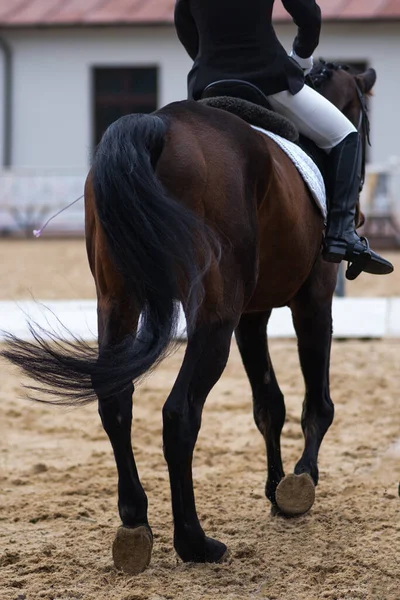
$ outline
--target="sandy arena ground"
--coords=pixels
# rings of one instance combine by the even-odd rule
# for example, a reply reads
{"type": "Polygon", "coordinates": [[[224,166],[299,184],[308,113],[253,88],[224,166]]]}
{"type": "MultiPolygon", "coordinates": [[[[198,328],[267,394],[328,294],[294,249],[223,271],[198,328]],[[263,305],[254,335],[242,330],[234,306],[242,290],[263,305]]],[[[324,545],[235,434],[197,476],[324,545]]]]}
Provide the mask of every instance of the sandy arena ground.
{"type": "MultiPolygon", "coordinates": [[[[5,300],[29,298],[33,295],[39,299],[83,299],[95,297],[95,292],[87,261],[84,239],[66,241],[41,239],[39,240],[13,240],[5,241],[0,239],[0,274],[1,278],[0,295],[0,300],[5,300]]],[[[392,261],[395,267],[395,273],[389,276],[381,277],[363,274],[358,277],[356,281],[346,283],[346,295],[351,296],[400,296],[400,252],[381,252],[387,259],[392,261]]]]}
{"type": "MultiPolygon", "coordinates": [[[[172,527],[167,469],[162,455],[161,409],[182,361],[183,346],[140,386],[136,396],[132,440],[142,480],[149,497],[149,517],[156,537],[151,567],[144,574],[132,579],[113,569],[110,546],[119,523],[116,506],[116,473],[111,448],[102,428],[94,405],[77,410],[62,410],[21,401],[21,378],[6,365],[0,363],[0,600],[237,600],[241,599],[288,600],[400,600],[400,500],[397,493],[400,475],[400,341],[336,342],[333,348],[331,386],[337,417],[323,444],[320,456],[321,480],[314,509],[307,515],[293,520],[271,517],[263,492],[265,477],[264,443],[252,420],[250,391],[234,344],[226,372],[209,397],[196,453],[194,474],[199,513],[207,533],[226,542],[231,550],[231,562],[221,565],[184,565],[176,559],[172,545],[172,527]]],[[[0,242],[1,299],[38,298],[92,298],[93,288],[84,257],[84,242],[12,242],[0,242]]],[[[303,390],[294,341],[275,341],[271,345],[275,368],[287,403],[287,417],[283,435],[283,450],[286,469],[289,473],[303,448],[299,422],[303,390]]],[[[351,295],[400,295],[400,259],[396,256],[399,275],[382,279],[370,277],[347,286],[351,295]]]]}

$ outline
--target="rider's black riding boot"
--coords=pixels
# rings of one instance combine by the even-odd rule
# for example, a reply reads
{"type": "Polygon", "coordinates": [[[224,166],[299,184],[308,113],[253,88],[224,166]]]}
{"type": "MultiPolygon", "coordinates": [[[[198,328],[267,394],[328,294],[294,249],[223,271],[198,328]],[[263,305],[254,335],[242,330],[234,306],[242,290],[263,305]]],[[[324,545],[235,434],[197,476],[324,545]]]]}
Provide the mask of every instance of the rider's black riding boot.
{"type": "Polygon", "coordinates": [[[355,223],[356,205],[360,190],[362,157],[361,140],[359,134],[355,132],[350,134],[338,145],[331,152],[328,159],[329,173],[331,184],[328,220],[323,252],[323,257],[326,261],[338,263],[345,260],[351,263],[346,273],[347,279],[354,279],[363,271],[374,274],[390,274],[393,270],[393,265],[370,249],[367,240],[359,237],[355,230],[355,223]]]}

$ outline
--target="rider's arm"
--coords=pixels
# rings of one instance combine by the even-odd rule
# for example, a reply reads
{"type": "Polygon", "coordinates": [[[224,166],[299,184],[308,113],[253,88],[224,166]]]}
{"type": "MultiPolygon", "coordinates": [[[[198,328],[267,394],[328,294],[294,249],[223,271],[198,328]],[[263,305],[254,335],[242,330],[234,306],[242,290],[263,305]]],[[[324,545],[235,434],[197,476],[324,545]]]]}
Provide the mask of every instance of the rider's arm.
{"type": "Polygon", "coordinates": [[[318,45],[321,28],[321,11],[315,0],[282,0],[284,7],[292,17],[298,28],[298,33],[294,42],[293,49],[297,56],[304,58],[311,57],[318,45]]]}
{"type": "Polygon", "coordinates": [[[198,31],[195,22],[191,13],[188,0],[177,0],[175,7],[174,20],[177,33],[179,39],[189,55],[194,61],[198,53],[199,41],[198,31]]]}

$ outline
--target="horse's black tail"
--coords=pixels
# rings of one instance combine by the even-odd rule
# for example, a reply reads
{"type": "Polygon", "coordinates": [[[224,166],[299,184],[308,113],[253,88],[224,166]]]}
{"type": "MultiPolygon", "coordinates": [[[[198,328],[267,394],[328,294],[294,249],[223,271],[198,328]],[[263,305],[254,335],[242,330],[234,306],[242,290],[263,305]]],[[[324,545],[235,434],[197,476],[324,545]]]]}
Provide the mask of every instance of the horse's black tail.
{"type": "Polygon", "coordinates": [[[181,296],[178,285],[183,283],[188,327],[193,325],[204,294],[203,277],[217,248],[215,240],[205,225],[193,213],[168,195],[155,174],[154,168],[162,152],[168,123],[157,115],[131,115],[121,119],[109,127],[98,147],[92,169],[92,180],[98,217],[105,234],[111,256],[135,305],[141,308],[141,325],[138,333],[128,336],[118,345],[100,352],[76,338],[71,342],[66,342],[52,334],[48,340],[40,331],[32,329],[36,342],[26,342],[9,335],[6,349],[1,354],[45,387],[30,386],[36,400],[38,391],[52,394],[51,402],[61,404],[83,404],[96,398],[95,392],[103,397],[111,396],[127,388],[147,372],[164,357],[175,334],[179,308],[175,300],[181,296]]]}

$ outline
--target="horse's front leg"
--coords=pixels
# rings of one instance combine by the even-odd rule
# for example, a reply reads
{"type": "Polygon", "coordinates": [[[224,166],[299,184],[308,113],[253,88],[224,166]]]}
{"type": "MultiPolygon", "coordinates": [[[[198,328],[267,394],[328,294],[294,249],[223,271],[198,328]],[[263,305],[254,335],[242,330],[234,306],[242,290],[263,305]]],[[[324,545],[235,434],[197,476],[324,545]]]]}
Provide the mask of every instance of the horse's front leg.
{"type": "Polygon", "coordinates": [[[306,388],[302,416],[302,426],[305,442],[303,454],[296,466],[294,473],[282,480],[277,489],[276,495],[277,503],[282,512],[289,515],[303,514],[311,508],[315,498],[315,487],[318,482],[318,454],[322,440],[333,420],[334,408],[330,395],[329,374],[332,333],[332,299],[336,285],[337,267],[326,263],[319,259],[307,281],[290,304],[295,328],[298,340],[298,351],[306,388]]]}
{"type": "MultiPolygon", "coordinates": [[[[129,574],[137,574],[144,570],[150,562],[153,540],[152,532],[148,524],[147,511],[148,505],[147,498],[139,479],[131,443],[132,403],[133,385],[131,384],[120,394],[105,397],[98,393],[98,407],[103,426],[110,440],[114,453],[118,474],[118,506],[122,525],[119,529],[113,545],[113,556],[115,565],[129,574]]],[[[138,317],[128,298],[101,298],[98,303],[99,349],[99,358],[107,356],[107,360],[112,360],[112,348],[127,336],[134,335],[137,327],[138,317]]],[[[99,382],[100,387],[104,388],[104,382],[99,382]]],[[[96,381],[93,381],[93,386],[96,392],[96,381]]]]}
{"type": "Polygon", "coordinates": [[[230,317],[219,321],[206,322],[196,327],[189,336],[184,360],[177,379],[163,409],[164,438],[164,453],[169,468],[174,522],[174,548],[184,562],[218,562],[223,559],[227,549],[224,544],[206,536],[199,521],[196,510],[192,476],[192,457],[200,428],[203,407],[208,394],[223,372],[228,358],[232,335],[236,322],[230,317]]]}

